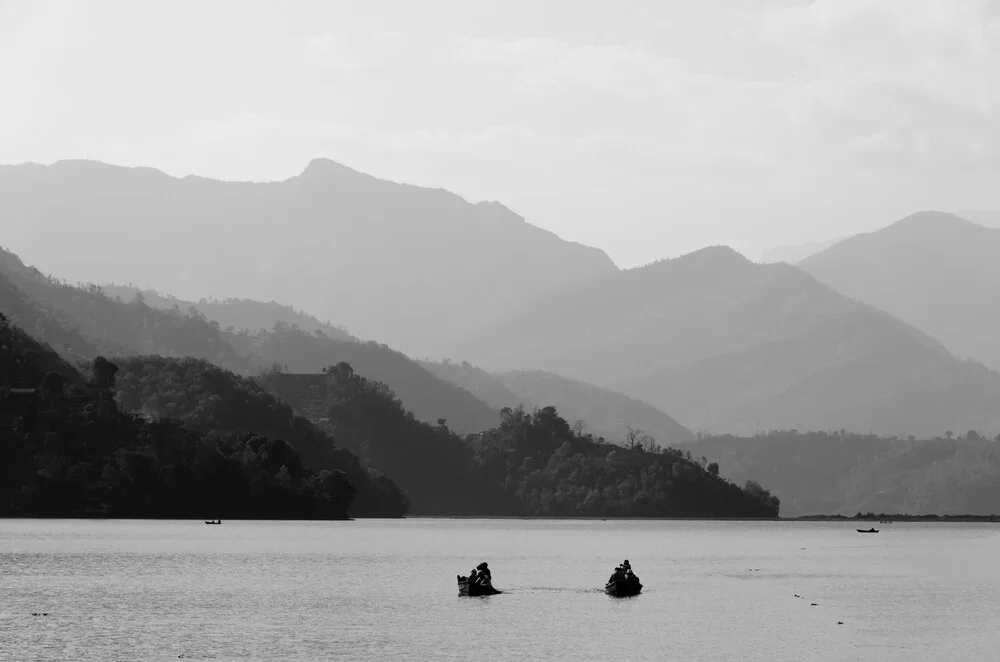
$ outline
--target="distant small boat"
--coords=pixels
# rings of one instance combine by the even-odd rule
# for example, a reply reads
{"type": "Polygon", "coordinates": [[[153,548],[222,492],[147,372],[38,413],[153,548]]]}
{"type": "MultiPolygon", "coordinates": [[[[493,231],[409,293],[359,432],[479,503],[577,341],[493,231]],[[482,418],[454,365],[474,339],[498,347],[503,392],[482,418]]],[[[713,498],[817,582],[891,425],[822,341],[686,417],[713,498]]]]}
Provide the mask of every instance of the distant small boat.
{"type": "Polygon", "coordinates": [[[855,530],[859,533],[879,533],[879,529],[872,528],[867,530],[861,529],[857,529],[855,530]]]}
{"type": "Polygon", "coordinates": [[[221,520],[218,520],[214,521],[204,521],[205,524],[210,525],[221,525],[221,520]]]}

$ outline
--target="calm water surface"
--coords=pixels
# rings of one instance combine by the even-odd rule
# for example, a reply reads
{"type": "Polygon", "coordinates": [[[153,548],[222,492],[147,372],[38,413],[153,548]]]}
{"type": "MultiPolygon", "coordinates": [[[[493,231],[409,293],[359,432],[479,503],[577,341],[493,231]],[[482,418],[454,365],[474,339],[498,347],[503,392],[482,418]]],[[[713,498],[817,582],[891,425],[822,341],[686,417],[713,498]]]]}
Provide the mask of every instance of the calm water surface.
{"type": "Polygon", "coordinates": [[[633,522],[409,519],[322,523],[230,522],[214,527],[197,522],[0,520],[0,660],[108,660],[414,660],[483,658],[493,660],[996,660],[1000,646],[1000,528],[988,525],[883,524],[879,535],[859,535],[846,523],[633,522]],[[459,599],[454,576],[487,559],[503,596],[459,599]],[[627,557],[646,587],[639,597],[625,600],[606,597],[600,589],[615,565],[627,557]]]}

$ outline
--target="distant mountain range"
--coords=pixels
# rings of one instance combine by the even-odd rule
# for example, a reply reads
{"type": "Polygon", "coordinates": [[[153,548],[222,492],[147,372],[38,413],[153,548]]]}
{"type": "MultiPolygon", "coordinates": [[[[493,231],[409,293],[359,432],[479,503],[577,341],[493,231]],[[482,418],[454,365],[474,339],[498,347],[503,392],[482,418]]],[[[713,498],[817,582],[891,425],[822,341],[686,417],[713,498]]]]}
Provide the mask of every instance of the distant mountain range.
{"type": "Polygon", "coordinates": [[[1000,256],[1000,229],[982,226],[945,212],[920,212],[875,232],[861,234],[839,243],[802,261],[800,267],[843,294],[875,306],[913,325],[940,341],[957,357],[979,361],[994,369],[1000,369],[1000,256]]]}
{"type": "MultiPolygon", "coordinates": [[[[263,434],[301,445],[302,459],[319,458],[337,438],[346,449],[333,465],[361,488],[359,512],[402,512],[405,500],[383,470],[414,498],[414,512],[466,512],[454,504],[473,494],[467,512],[511,512],[527,504],[537,513],[599,512],[605,502],[630,513],[673,512],[666,500],[690,492],[707,503],[732,488],[718,474],[740,481],[759,478],[774,486],[790,514],[849,509],[987,511],[1000,465],[989,440],[1000,432],[1000,374],[984,365],[1000,368],[1000,230],[941,212],[921,212],[874,233],[769,252],[769,259],[796,264],[755,264],[721,245],[635,269],[619,270],[605,254],[536,229],[498,203],[471,204],[445,191],[384,182],[329,161],[315,160],[300,176],[269,184],[229,183],[86,162],[0,167],[0,216],[4,238],[73,280],[131,284],[70,286],[0,249],[0,310],[15,328],[20,382],[63,371],[70,383],[85,379],[76,367],[102,354],[121,362],[135,406],[183,414],[185,429],[206,435],[218,428],[233,436],[226,463],[251,448],[259,459],[285,442],[248,437],[257,401],[266,402],[263,434]],[[335,422],[308,426],[257,386],[275,368],[312,374],[337,364],[335,422]],[[631,428],[687,450],[670,455],[606,448],[598,437],[621,444],[631,428]],[[640,489],[653,471],[659,476],[654,500],[640,489]],[[581,456],[590,475],[580,484],[572,476],[581,456]],[[463,362],[414,361],[410,356],[453,356],[463,362]],[[516,468],[509,463],[510,452],[524,455],[516,468]],[[593,477],[615,474],[615,487],[593,477]]],[[[968,215],[989,224],[991,212],[968,215]]]]}
{"type": "Polygon", "coordinates": [[[552,373],[534,370],[492,374],[466,363],[425,362],[420,363],[435,374],[464,388],[495,409],[521,405],[528,409],[554,406],[566,420],[572,423],[583,422],[586,431],[611,443],[624,444],[631,428],[635,433],[651,435],[662,446],[681,444],[692,441],[695,435],[668,415],[651,405],[616,392],[552,373]]]}
{"type": "Polygon", "coordinates": [[[452,353],[493,370],[541,369],[618,390],[671,413],[688,428],[700,431],[751,434],[758,429],[845,429],[888,434],[935,435],[950,429],[1000,430],[1000,374],[957,360],[935,339],[879,310],[851,300],[792,265],[755,265],[729,248],[713,246],[680,258],[614,274],[544,297],[465,338],[452,353]]]}
{"type": "Polygon", "coordinates": [[[62,283],[24,264],[17,255],[0,249],[0,312],[68,358],[89,361],[99,354],[118,356],[156,355],[200,358],[244,376],[253,376],[277,363],[293,372],[317,373],[325,367],[345,360],[393,389],[417,419],[433,424],[443,417],[455,432],[474,433],[494,427],[499,421],[499,413],[464,390],[436,376],[402,354],[377,343],[355,341],[338,329],[332,329],[285,306],[243,300],[194,304],[155,295],[127,302],[114,298],[97,286],[77,287],[62,283]],[[280,318],[268,331],[226,331],[219,320],[253,320],[256,327],[275,316],[280,318]]]}
{"type": "Polygon", "coordinates": [[[49,165],[0,166],[0,209],[6,244],[47,271],[55,271],[76,282],[131,282],[193,300],[208,296],[278,301],[335,321],[360,337],[387,343],[410,354],[442,356],[453,338],[531,297],[618,271],[604,252],[566,241],[529,223],[496,201],[471,204],[450,192],[383,181],[329,160],[316,159],[298,176],[274,183],[223,182],[192,176],[178,179],[151,168],[124,168],[91,161],[62,161],[49,165]]]}

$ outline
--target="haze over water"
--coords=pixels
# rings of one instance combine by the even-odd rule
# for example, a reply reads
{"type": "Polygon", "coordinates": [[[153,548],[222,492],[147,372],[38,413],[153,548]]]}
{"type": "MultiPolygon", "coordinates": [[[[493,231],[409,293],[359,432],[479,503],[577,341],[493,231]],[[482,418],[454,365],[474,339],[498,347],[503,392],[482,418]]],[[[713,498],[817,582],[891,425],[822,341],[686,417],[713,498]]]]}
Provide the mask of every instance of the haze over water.
{"type": "Polygon", "coordinates": [[[603,660],[610,659],[947,660],[989,659],[1000,647],[1000,537],[991,525],[883,524],[879,535],[857,535],[851,523],[455,520],[409,519],[323,523],[229,522],[213,528],[199,522],[5,520],[0,526],[0,659],[179,659],[404,659],[603,660]],[[457,598],[455,575],[486,559],[504,595],[482,598],[457,598]],[[628,557],[646,587],[639,598],[616,600],[599,590],[615,564],[628,557]]]}

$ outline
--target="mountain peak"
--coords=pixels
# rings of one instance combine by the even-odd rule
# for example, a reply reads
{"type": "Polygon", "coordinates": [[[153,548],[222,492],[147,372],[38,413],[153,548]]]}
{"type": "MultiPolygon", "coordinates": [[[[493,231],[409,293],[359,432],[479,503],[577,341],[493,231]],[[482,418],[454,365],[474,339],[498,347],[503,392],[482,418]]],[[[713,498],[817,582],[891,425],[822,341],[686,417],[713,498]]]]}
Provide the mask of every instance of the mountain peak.
{"type": "Polygon", "coordinates": [[[348,175],[362,176],[360,172],[340,163],[327,158],[313,158],[299,176],[303,178],[313,179],[326,178],[348,175]]]}
{"type": "Polygon", "coordinates": [[[976,227],[975,223],[950,213],[932,210],[915,212],[907,216],[888,227],[911,231],[944,231],[952,229],[976,227]]]}
{"type": "Polygon", "coordinates": [[[678,258],[676,260],[700,265],[718,268],[735,268],[753,264],[750,260],[734,249],[725,245],[716,245],[703,248],[692,252],[678,258]]]}

